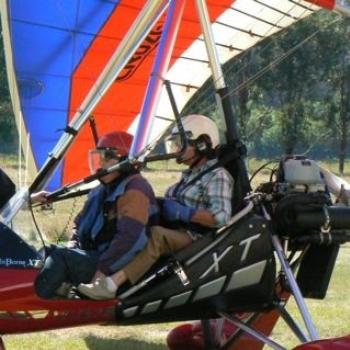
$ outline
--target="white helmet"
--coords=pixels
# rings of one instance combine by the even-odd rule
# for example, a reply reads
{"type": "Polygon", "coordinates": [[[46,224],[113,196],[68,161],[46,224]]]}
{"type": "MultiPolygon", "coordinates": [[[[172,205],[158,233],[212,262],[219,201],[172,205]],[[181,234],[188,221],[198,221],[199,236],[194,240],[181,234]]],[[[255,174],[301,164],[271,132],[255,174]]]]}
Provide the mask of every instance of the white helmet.
{"type": "MultiPolygon", "coordinates": [[[[196,114],[192,114],[186,116],[182,118],[182,123],[186,134],[189,140],[201,142],[205,141],[210,149],[214,149],[218,145],[220,141],[219,132],[217,127],[214,121],[207,117],[203,115],[196,114]]],[[[178,128],[177,126],[173,128],[171,135],[174,136],[179,134],[178,128]]]]}

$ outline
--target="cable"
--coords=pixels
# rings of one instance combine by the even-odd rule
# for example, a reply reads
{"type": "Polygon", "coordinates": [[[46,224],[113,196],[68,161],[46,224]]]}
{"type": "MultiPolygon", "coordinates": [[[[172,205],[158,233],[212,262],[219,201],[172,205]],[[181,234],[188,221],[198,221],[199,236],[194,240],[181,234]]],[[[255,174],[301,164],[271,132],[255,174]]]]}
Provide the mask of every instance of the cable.
{"type": "Polygon", "coordinates": [[[250,184],[251,183],[255,176],[263,169],[270,164],[273,163],[279,162],[279,160],[275,160],[277,159],[273,160],[272,160],[265,163],[256,170],[252,175],[249,180],[250,184]]]}
{"type": "Polygon", "coordinates": [[[65,226],[62,231],[62,232],[57,238],[56,242],[57,244],[60,243],[63,237],[66,236],[68,229],[74,217],[74,215],[77,203],[77,198],[75,197],[73,201],[71,209],[65,226]]]}
{"type": "MultiPolygon", "coordinates": [[[[202,99],[206,94],[210,87],[209,86],[205,89],[204,89],[198,93],[198,97],[194,97],[198,100],[202,99]]],[[[269,28],[262,36],[264,37],[254,45],[255,46],[269,35],[269,33],[272,29],[273,28],[269,28]]],[[[247,68],[252,63],[251,59],[247,64],[241,67],[236,73],[237,74],[238,74],[243,70],[247,68]]],[[[262,48],[261,53],[263,53],[268,47],[272,45],[274,41],[270,41],[262,48]]],[[[223,72],[223,74],[227,75],[234,69],[233,65],[230,70],[223,72]]],[[[242,88],[245,87],[243,84],[236,88],[238,90],[233,93],[236,93],[242,88]]],[[[286,16],[281,16],[281,18],[275,23],[277,24],[283,20],[286,16]]],[[[309,11],[311,10],[304,10],[304,11],[299,17],[301,19],[305,12],[309,11]]],[[[247,55],[250,51],[248,48],[244,55],[247,55]]],[[[229,95],[233,94],[230,91],[228,94],[229,95]]],[[[296,7],[295,3],[292,8],[296,7]]],[[[221,80],[222,77],[217,78],[221,80]]],[[[286,31],[285,34],[283,35],[286,35],[286,31]]]]}
{"type": "MultiPolygon", "coordinates": [[[[343,18],[337,18],[324,26],[318,29],[312,33],[302,41],[294,46],[282,55],[277,57],[270,63],[266,66],[261,69],[257,72],[251,77],[246,80],[242,83],[231,89],[230,89],[225,97],[232,96],[239,93],[243,89],[252,84],[262,77],[269,71],[273,68],[280,64],[288,58],[304,45],[307,42],[314,38],[321,31],[326,29],[330,26],[342,20],[346,20],[343,18]]],[[[199,101],[205,97],[211,86],[208,86],[199,92],[194,98],[194,105],[199,101]]],[[[243,70],[252,65],[252,58],[242,67],[235,73],[238,74],[243,70]]],[[[264,52],[269,46],[273,44],[276,39],[270,41],[262,48],[261,52],[264,52]]],[[[202,110],[204,115],[208,111],[214,109],[208,103],[208,106],[202,110]]],[[[227,75],[233,71],[235,67],[233,66],[228,70],[223,73],[227,75]]],[[[247,55],[251,50],[247,50],[244,55],[247,55]]],[[[287,36],[287,31],[285,31],[283,36],[287,36]]]]}
{"type": "Polygon", "coordinates": [[[37,222],[36,218],[34,214],[33,208],[31,203],[29,203],[29,208],[34,224],[37,231],[40,239],[42,243],[44,250],[43,249],[44,254],[43,256],[43,260],[45,260],[47,256],[47,247],[45,243],[45,241],[42,234],[37,222]]]}
{"type": "Polygon", "coordinates": [[[259,79],[274,67],[278,65],[294,53],[299,49],[307,42],[314,38],[321,30],[326,28],[330,25],[335,23],[339,21],[341,19],[338,19],[328,24],[326,27],[319,29],[311,34],[299,43],[290,49],[285,53],[277,58],[265,67],[263,68],[254,75],[241,84],[234,88],[230,90],[226,96],[225,97],[235,94],[237,94],[241,89],[245,88],[253,83],[259,79]]]}

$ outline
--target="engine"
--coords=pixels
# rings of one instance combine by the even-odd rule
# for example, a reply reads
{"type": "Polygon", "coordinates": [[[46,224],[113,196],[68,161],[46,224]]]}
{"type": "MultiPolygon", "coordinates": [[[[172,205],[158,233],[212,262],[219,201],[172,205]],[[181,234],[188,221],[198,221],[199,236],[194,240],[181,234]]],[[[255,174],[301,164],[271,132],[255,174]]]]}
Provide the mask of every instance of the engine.
{"type": "Polygon", "coordinates": [[[316,162],[301,156],[290,156],[282,159],[272,173],[269,181],[260,185],[256,191],[263,193],[264,203],[272,219],[274,230],[281,238],[292,255],[297,251],[301,252],[298,266],[297,281],[304,296],[314,298],[321,299],[325,297],[340,245],[350,240],[350,207],[335,203],[334,196],[330,193],[326,178],[316,162]]]}

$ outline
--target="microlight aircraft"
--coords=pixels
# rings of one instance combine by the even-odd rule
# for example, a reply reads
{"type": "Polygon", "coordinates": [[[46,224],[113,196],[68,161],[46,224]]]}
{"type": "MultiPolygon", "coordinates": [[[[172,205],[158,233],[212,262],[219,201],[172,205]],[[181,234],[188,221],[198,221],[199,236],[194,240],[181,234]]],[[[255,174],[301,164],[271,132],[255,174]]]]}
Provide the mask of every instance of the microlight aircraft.
{"type": "MultiPolygon", "coordinates": [[[[349,1],[323,0],[207,0],[88,0],[43,0],[32,2],[25,0],[1,1],[1,17],[11,98],[29,169],[36,176],[28,189],[20,189],[1,211],[0,244],[0,334],[9,334],[44,330],[96,323],[134,324],[202,319],[201,328],[203,343],[195,346],[222,349],[261,349],[265,344],[274,349],[285,349],[269,336],[280,315],[302,344],[297,349],[330,348],[350,348],[349,338],[321,342],[303,297],[324,298],[326,293],[340,244],[348,241],[350,208],[333,206],[313,161],[296,157],[283,159],[272,181],[252,192],[244,162],[245,149],[239,139],[235,118],[221,67],[223,63],[267,37],[322,8],[349,15],[349,1]],[[135,138],[127,161],[105,171],[110,172],[122,167],[178,156],[166,154],[160,156],[152,154],[152,146],[175,119],[181,129],[180,113],[189,99],[209,77],[213,79],[228,137],[218,152],[219,159],[232,172],[235,182],[234,214],[228,224],[166,260],[140,282],[109,301],[40,299],[34,288],[34,281],[39,272],[42,253],[28,243],[25,237],[11,229],[11,223],[18,212],[27,202],[30,194],[44,188],[54,191],[52,200],[65,198],[82,185],[98,178],[99,174],[88,177],[88,164],[84,162],[87,150],[94,147],[95,122],[101,134],[109,130],[126,130],[134,132],[135,138]],[[229,338],[219,345],[214,337],[209,319],[222,317],[234,325],[229,338]],[[295,298],[305,327],[300,327],[284,306],[291,295],[295,298]]],[[[187,332],[187,343],[181,343],[176,329],[169,341],[169,347],[194,348],[193,340],[197,333],[187,332]]],[[[339,189],[345,182],[329,173],[329,183],[339,189]]]]}

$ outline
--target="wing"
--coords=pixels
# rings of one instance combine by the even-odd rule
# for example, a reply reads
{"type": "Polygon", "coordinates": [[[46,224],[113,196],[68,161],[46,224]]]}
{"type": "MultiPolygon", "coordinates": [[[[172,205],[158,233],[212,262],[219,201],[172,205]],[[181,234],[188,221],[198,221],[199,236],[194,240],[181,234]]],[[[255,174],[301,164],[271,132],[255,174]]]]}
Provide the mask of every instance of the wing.
{"type": "MultiPolygon", "coordinates": [[[[106,65],[145,4],[146,0],[40,0],[36,1],[16,0],[1,2],[2,25],[4,33],[7,67],[14,110],[24,152],[28,156],[31,173],[36,173],[59,140],[70,120],[81,110],[83,102],[93,88],[106,65]]],[[[221,63],[225,62],[267,37],[324,7],[333,8],[338,6],[335,0],[314,0],[310,2],[298,0],[207,0],[215,40],[221,63]]],[[[164,22],[164,15],[156,24],[93,111],[99,135],[111,130],[134,130],[144,97],[164,22]]],[[[180,110],[211,75],[194,1],[187,1],[167,76],[172,84],[177,104],[180,110]]],[[[88,173],[87,150],[95,145],[89,126],[85,125],[51,180],[50,189],[56,188],[65,183],[77,180],[88,173]]],[[[158,109],[153,134],[157,134],[166,128],[173,113],[163,92],[158,109]]]]}

